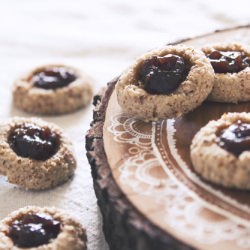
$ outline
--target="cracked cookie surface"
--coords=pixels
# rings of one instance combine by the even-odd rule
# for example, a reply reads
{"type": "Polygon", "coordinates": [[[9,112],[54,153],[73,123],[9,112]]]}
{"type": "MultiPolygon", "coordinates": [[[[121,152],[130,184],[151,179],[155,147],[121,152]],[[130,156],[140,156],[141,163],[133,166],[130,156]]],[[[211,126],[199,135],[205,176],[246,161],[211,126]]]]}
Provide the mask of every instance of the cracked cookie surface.
{"type": "Polygon", "coordinates": [[[215,73],[214,86],[211,92],[208,97],[208,100],[217,102],[234,103],[250,101],[250,69],[249,65],[250,55],[250,51],[249,47],[243,45],[238,43],[231,43],[227,44],[217,44],[205,47],[201,50],[207,55],[211,55],[215,51],[225,53],[230,52],[242,53],[242,59],[240,55],[226,55],[231,65],[222,65],[228,62],[222,62],[221,65],[217,65],[221,68],[220,73],[215,73]],[[242,61],[246,59],[244,64],[233,67],[232,62],[234,58],[237,61],[242,61]],[[227,72],[226,67],[230,71],[232,72],[227,72]]]}
{"type": "Polygon", "coordinates": [[[54,124],[46,122],[37,118],[26,118],[14,117],[10,121],[0,125],[0,173],[7,176],[9,182],[16,184],[28,189],[41,190],[55,187],[71,178],[74,173],[76,166],[76,162],[72,144],[59,127],[54,124]]]}
{"type": "MultiPolygon", "coordinates": [[[[143,55],[136,60],[134,64],[125,71],[120,77],[116,86],[116,90],[118,102],[123,111],[136,118],[146,121],[154,121],[169,118],[177,117],[192,110],[201,104],[206,98],[212,89],[214,77],[214,72],[212,67],[208,60],[202,52],[193,48],[182,45],[176,45],[174,46],[166,46],[162,48],[154,50],[143,55]],[[181,83],[168,94],[151,94],[142,87],[138,78],[138,70],[145,61],[150,60],[155,56],[159,58],[170,55],[171,54],[183,58],[190,66],[189,72],[181,83]]],[[[169,76],[167,79],[171,79],[169,76]]]]}
{"type": "Polygon", "coordinates": [[[248,135],[250,132],[250,113],[229,113],[222,116],[219,120],[211,121],[201,129],[193,138],[191,146],[191,158],[195,171],[199,173],[203,178],[217,184],[227,187],[250,190],[250,168],[249,164],[250,156],[250,136],[248,135]]]}
{"type": "Polygon", "coordinates": [[[91,100],[93,91],[90,78],[75,68],[64,65],[54,64],[56,65],[47,65],[36,68],[20,78],[14,83],[13,94],[13,101],[15,106],[20,109],[30,113],[45,115],[57,115],[72,112],[88,105],[91,100]]]}
{"type": "Polygon", "coordinates": [[[17,250],[21,249],[42,250],[51,250],[55,249],[60,250],[83,250],[87,249],[87,243],[86,232],[81,224],[64,212],[54,207],[44,207],[28,206],[13,212],[0,222],[0,250],[17,250]]]}

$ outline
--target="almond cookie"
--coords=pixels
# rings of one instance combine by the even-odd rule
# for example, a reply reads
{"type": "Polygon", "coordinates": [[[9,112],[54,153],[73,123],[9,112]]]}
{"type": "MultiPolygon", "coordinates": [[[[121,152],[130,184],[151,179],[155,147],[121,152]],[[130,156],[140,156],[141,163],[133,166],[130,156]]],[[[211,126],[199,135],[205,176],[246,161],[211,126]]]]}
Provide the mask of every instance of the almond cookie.
{"type": "Polygon", "coordinates": [[[9,182],[16,184],[28,189],[42,190],[54,187],[68,180],[73,174],[76,167],[76,161],[72,151],[72,144],[66,136],[63,133],[60,128],[55,125],[36,118],[21,118],[17,117],[4,124],[0,124],[0,173],[7,176],[9,182]]]}
{"type": "Polygon", "coordinates": [[[214,69],[215,73],[215,77],[214,86],[212,91],[208,97],[208,100],[219,102],[234,103],[250,101],[250,52],[249,48],[243,45],[236,43],[232,43],[228,44],[219,44],[208,47],[202,49],[207,56],[211,63],[214,69]]]}
{"type": "Polygon", "coordinates": [[[212,89],[214,77],[214,72],[209,61],[201,51],[193,48],[182,45],[166,46],[162,48],[154,50],[143,55],[136,60],[134,64],[123,73],[117,83],[116,88],[117,96],[119,104],[125,112],[136,118],[148,121],[154,121],[169,118],[177,117],[192,110],[201,104],[205,100],[212,89]]]}
{"type": "Polygon", "coordinates": [[[13,100],[16,107],[27,112],[38,114],[47,115],[62,114],[72,112],[85,106],[89,103],[92,97],[92,89],[89,78],[76,69],[65,65],[46,65],[37,68],[26,74],[15,82],[13,92],[13,100]]]}
{"type": "Polygon", "coordinates": [[[42,207],[29,206],[13,212],[0,222],[0,250],[17,250],[21,249],[44,250],[86,250],[87,248],[86,243],[87,241],[85,229],[77,222],[68,215],[62,211],[53,207],[42,207]]]}
{"type": "Polygon", "coordinates": [[[250,189],[250,167],[249,163],[250,159],[250,113],[229,113],[223,115],[218,121],[211,121],[198,132],[193,139],[191,146],[191,157],[194,169],[205,179],[220,185],[241,189],[250,189]]]}

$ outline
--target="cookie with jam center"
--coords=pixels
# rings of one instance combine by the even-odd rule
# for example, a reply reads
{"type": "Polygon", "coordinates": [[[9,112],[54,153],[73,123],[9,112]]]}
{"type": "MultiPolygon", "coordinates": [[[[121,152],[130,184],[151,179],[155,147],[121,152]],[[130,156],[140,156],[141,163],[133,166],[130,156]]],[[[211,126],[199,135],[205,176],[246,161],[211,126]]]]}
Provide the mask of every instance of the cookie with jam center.
{"type": "Polygon", "coordinates": [[[0,249],[9,250],[16,249],[14,250],[25,249],[38,249],[49,250],[54,249],[69,250],[67,249],[76,250],[83,250],[87,249],[87,241],[86,232],[82,225],[63,211],[53,207],[44,207],[28,206],[30,207],[25,207],[13,212],[0,222],[0,249]]]}
{"type": "Polygon", "coordinates": [[[211,121],[201,129],[193,138],[191,146],[191,159],[193,164],[194,170],[198,173],[205,179],[212,182],[226,187],[249,190],[250,188],[250,167],[249,163],[250,159],[250,113],[229,113],[223,115],[218,121],[211,121]]]}
{"type": "Polygon", "coordinates": [[[30,113],[46,115],[55,115],[73,112],[88,105],[92,97],[92,84],[90,78],[75,68],[64,65],[54,64],[56,65],[47,65],[36,68],[23,76],[14,83],[13,94],[13,101],[15,106],[20,109],[30,113]]]}
{"type": "Polygon", "coordinates": [[[250,49],[246,46],[242,44],[238,43],[225,43],[221,44],[216,44],[202,48],[203,51],[206,55],[214,69],[215,73],[214,87],[208,97],[208,100],[217,102],[232,103],[245,102],[250,101],[250,49]]]}
{"type": "Polygon", "coordinates": [[[118,102],[123,111],[136,118],[146,121],[155,121],[168,118],[178,117],[192,110],[201,104],[205,100],[212,89],[214,77],[214,72],[212,67],[205,55],[199,50],[182,45],[177,45],[173,46],[166,46],[147,53],[138,58],[133,65],[126,70],[120,77],[116,86],[116,90],[118,102]]]}
{"type": "Polygon", "coordinates": [[[74,173],[76,166],[76,161],[73,152],[72,144],[69,140],[63,133],[61,129],[55,125],[36,118],[24,118],[16,117],[7,122],[0,125],[0,173],[7,176],[9,182],[16,184],[28,189],[40,190],[52,188],[68,180],[74,173]]]}

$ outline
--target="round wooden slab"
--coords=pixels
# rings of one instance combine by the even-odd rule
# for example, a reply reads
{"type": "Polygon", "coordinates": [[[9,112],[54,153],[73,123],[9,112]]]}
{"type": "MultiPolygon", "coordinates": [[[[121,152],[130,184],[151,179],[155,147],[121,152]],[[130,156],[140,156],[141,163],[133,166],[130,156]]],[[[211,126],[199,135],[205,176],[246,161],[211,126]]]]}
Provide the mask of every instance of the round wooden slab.
{"type": "MultiPolygon", "coordinates": [[[[250,103],[236,104],[224,104],[205,102],[195,110],[180,118],[167,120],[156,123],[146,123],[132,118],[123,113],[117,102],[116,94],[114,89],[117,79],[109,83],[105,92],[95,97],[94,104],[96,105],[92,127],[88,133],[86,139],[87,156],[92,167],[94,186],[103,217],[104,223],[104,232],[111,249],[128,250],[139,249],[143,250],[180,249],[250,249],[250,192],[223,188],[205,181],[194,172],[190,159],[190,144],[195,133],[210,120],[217,119],[225,112],[235,112],[250,111],[250,103]]],[[[250,44],[250,27],[246,26],[233,29],[221,31],[191,39],[181,40],[182,43],[196,47],[200,47],[210,43],[230,41],[236,41],[250,44]]]]}

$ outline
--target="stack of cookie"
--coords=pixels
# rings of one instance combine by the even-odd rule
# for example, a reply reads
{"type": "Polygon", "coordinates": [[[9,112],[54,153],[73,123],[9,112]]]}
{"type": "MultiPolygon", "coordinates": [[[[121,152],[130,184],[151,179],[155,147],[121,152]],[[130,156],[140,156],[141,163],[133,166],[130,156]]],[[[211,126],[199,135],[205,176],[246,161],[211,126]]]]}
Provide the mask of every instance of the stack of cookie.
{"type": "MultiPolygon", "coordinates": [[[[177,118],[192,111],[205,101],[227,103],[250,102],[250,49],[245,45],[237,43],[217,44],[198,49],[181,45],[167,46],[147,53],[137,59],[134,64],[125,71],[119,79],[116,86],[117,100],[123,111],[135,118],[146,121],[158,121],[164,119],[177,118]]],[[[191,147],[191,157],[194,169],[205,179],[226,187],[242,189],[250,189],[250,168],[247,163],[250,159],[250,113],[229,113],[224,115],[217,121],[210,121],[194,138],[191,147]]]]}
{"type": "MultiPolygon", "coordinates": [[[[15,117],[10,120],[0,125],[0,174],[6,176],[9,182],[31,190],[44,190],[53,188],[69,180],[73,175],[76,168],[76,161],[72,143],[58,126],[35,117],[27,118],[15,117]]],[[[14,105],[18,108],[31,113],[41,115],[57,115],[72,112],[88,105],[92,97],[92,91],[91,82],[89,78],[76,69],[65,65],[46,65],[33,70],[16,81],[14,85],[13,94],[14,105]]],[[[54,208],[26,207],[12,214],[0,222],[0,249],[13,249],[30,248],[34,249],[42,247],[45,249],[86,249],[86,235],[85,231],[80,224],[61,211],[54,208]]]]}

